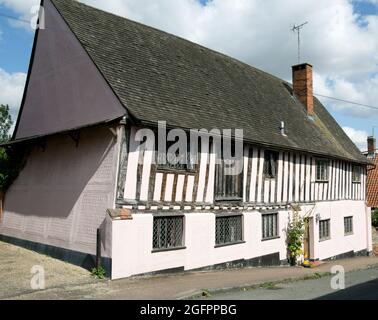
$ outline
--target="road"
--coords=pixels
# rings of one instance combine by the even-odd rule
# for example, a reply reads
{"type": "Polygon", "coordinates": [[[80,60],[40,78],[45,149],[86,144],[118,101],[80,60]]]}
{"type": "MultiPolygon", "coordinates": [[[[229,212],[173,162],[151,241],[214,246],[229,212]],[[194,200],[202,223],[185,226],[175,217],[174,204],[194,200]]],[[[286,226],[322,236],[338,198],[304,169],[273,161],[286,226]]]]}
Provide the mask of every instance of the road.
{"type": "MultiPolygon", "coordinates": [[[[311,299],[333,293],[329,285],[330,279],[323,279],[281,283],[286,279],[295,279],[312,278],[318,274],[324,275],[331,270],[332,266],[341,265],[348,271],[375,268],[362,272],[347,274],[347,286],[357,285],[377,278],[378,270],[378,257],[359,257],[328,262],[313,269],[308,269],[300,267],[284,267],[248,268],[199,272],[192,272],[140,277],[135,277],[111,281],[107,279],[99,281],[93,278],[88,271],[76,266],[45,256],[29,250],[5,243],[0,241],[0,299],[25,299],[40,300],[63,299],[173,299],[193,298],[208,292],[217,292],[221,288],[239,288],[255,286],[265,282],[265,289],[251,290],[244,292],[234,290],[226,295],[226,299],[256,299],[260,298],[271,299],[294,299],[307,298],[311,299]],[[37,276],[33,268],[37,266],[43,268],[44,288],[31,288],[37,276]],[[282,282],[278,285],[269,285],[269,282],[282,282]]],[[[368,292],[374,292],[377,283],[370,283],[355,288],[362,296],[368,287],[368,292]]],[[[220,294],[213,298],[223,298],[220,294]]]]}
{"type": "Polygon", "coordinates": [[[327,276],[316,279],[304,280],[289,282],[277,283],[264,283],[261,287],[257,288],[233,290],[234,291],[216,293],[205,299],[216,300],[229,300],[233,299],[244,300],[298,300],[321,299],[321,300],[338,299],[351,299],[355,300],[366,299],[371,299],[378,300],[378,268],[365,269],[367,270],[353,271],[345,274],[345,290],[332,290],[331,283],[332,276],[327,276]]]}

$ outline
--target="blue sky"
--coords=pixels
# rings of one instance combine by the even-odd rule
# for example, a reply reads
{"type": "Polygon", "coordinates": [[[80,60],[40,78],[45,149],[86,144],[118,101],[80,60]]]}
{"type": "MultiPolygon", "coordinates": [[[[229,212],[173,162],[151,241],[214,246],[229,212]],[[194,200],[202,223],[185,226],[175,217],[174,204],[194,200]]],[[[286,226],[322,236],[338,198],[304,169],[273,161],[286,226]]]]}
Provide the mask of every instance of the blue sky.
{"type": "MultiPolygon", "coordinates": [[[[25,28],[16,27],[12,27],[12,20],[10,20],[0,16],[0,30],[2,30],[2,35],[0,39],[0,67],[10,73],[19,72],[26,72],[28,68],[34,35],[35,33],[25,28]]],[[[19,16],[15,12],[0,4],[0,12],[9,16],[19,16]]]]}
{"type": "MultiPolygon", "coordinates": [[[[291,60],[287,62],[286,71],[282,71],[282,66],[276,69],[270,69],[272,64],[278,64],[281,59],[279,49],[269,57],[270,61],[264,61],[264,54],[253,56],[253,50],[261,50],[255,46],[251,49],[251,62],[245,54],[242,39],[238,42],[233,33],[230,39],[227,34],[210,37],[212,30],[216,30],[215,24],[208,24],[201,28],[200,24],[196,26],[196,32],[192,31],[192,26],[184,25],[180,20],[176,28],[184,30],[176,32],[182,36],[228,54],[288,80],[291,60]]],[[[366,68],[364,75],[360,71],[358,54],[356,59],[348,61],[348,66],[356,65],[355,69],[351,68],[341,79],[338,74],[343,73],[345,68],[340,67],[340,71],[335,70],[332,75],[327,72],[326,66],[331,67],[325,61],[323,71],[319,71],[319,79],[323,79],[324,86],[316,90],[320,93],[326,93],[339,98],[370,104],[374,103],[378,108],[378,100],[369,101],[369,91],[359,92],[361,87],[365,88],[367,84],[373,86],[376,82],[371,82],[372,78],[378,80],[378,64],[375,51],[371,50],[371,60],[377,64],[366,68]],[[331,87],[335,82],[339,83],[339,89],[331,87]],[[354,95],[349,93],[355,89],[354,95]]],[[[0,16],[0,69],[7,77],[17,73],[27,73],[33,41],[34,33],[27,24],[18,23],[0,16]]],[[[370,133],[373,126],[378,126],[378,112],[361,109],[353,105],[337,104],[329,100],[323,100],[331,113],[342,127],[348,127],[365,134],[370,133]]],[[[375,24],[367,17],[378,17],[378,0],[359,0],[351,2],[354,13],[358,15],[358,26],[361,30],[361,37],[365,36],[363,29],[375,24]]],[[[134,13],[135,17],[141,17],[141,22],[155,26],[175,34],[174,20],[170,25],[163,21],[159,21],[153,16],[144,13],[142,8],[134,13]]],[[[11,6],[9,1],[0,0],[0,14],[22,17],[26,14],[16,6],[11,6]]],[[[198,0],[202,5],[204,9],[209,8],[215,13],[220,13],[223,5],[218,1],[198,0]]],[[[261,37],[269,42],[269,38],[264,33],[264,25],[253,30],[257,38],[261,37]],[[261,35],[257,34],[261,29],[261,35]]],[[[188,4],[181,9],[187,14],[191,10],[198,15],[198,8],[191,8],[188,4]]],[[[317,59],[321,61],[319,56],[308,54],[310,64],[317,59]]],[[[292,41],[290,50],[296,51],[296,43],[292,41]]],[[[273,47],[273,38],[271,43],[261,45],[273,47]]],[[[13,109],[15,115],[18,106],[14,104],[13,109]]],[[[82,0],[88,3],[95,2],[97,0],[82,0]]],[[[225,8],[224,18],[228,18],[228,13],[225,8]]],[[[180,0],[175,3],[186,2],[189,0],[180,0]]],[[[301,21],[305,18],[298,17],[297,22],[301,21]]],[[[304,38],[304,45],[310,40],[304,38]]],[[[370,59],[367,52],[364,59],[370,59]]],[[[230,17],[235,19],[234,25],[238,22],[234,16],[230,17]]],[[[133,19],[133,12],[129,14],[133,19]]],[[[311,19],[309,23],[315,24],[311,19]]],[[[113,12],[118,12],[116,7],[113,12]]],[[[233,12],[233,8],[227,10],[233,12]]],[[[307,50],[304,48],[304,56],[307,50]]],[[[362,42],[364,47],[367,43],[362,42]]],[[[359,138],[361,145],[362,137],[359,138]]],[[[269,22],[274,23],[274,19],[269,22]]],[[[318,67],[314,63],[314,68],[318,67]]]]}

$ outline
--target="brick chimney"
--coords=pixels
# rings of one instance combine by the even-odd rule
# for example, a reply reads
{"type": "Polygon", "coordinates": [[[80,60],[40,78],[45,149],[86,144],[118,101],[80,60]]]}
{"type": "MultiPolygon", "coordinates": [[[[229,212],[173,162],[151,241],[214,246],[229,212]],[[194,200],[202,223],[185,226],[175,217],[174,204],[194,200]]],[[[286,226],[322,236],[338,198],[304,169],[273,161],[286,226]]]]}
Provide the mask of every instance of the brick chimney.
{"type": "Polygon", "coordinates": [[[368,152],[368,156],[370,157],[374,157],[375,156],[376,146],[376,140],[373,136],[369,136],[367,139],[368,152]]]}
{"type": "Polygon", "coordinates": [[[294,93],[305,107],[308,115],[313,117],[314,113],[313,90],[313,78],[312,65],[307,63],[296,65],[292,67],[293,94],[294,93]]]}

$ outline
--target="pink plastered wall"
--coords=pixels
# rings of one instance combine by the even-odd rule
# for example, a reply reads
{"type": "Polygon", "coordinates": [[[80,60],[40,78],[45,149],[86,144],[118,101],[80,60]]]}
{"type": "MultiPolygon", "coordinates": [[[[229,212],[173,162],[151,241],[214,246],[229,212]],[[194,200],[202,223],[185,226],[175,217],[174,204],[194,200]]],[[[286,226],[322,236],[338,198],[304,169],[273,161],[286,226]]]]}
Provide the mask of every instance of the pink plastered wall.
{"type": "MultiPolygon", "coordinates": [[[[0,226],[0,234],[17,238],[93,254],[96,249],[96,231],[104,222],[106,214],[106,209],[114,207],[114,197],[118,155],[117,151],[118,145],[115,138],[108,128],[102,127],[81,130],[78,145],[69,135],[64,135],[48,138],[45,146],[33,146],[27,160],[26,165],[6,194],[5,208],[0,226]]],[[[111,246],[109,242],[103,249],[104,256],[110,256],[111,246]]]]}
{"type": "Polygon", "coordinates": [[[367,220],[367,209],[364,201],[344,200],[346,201],[324,202],[319,202],[312,206],[305,206],[302,208],[303,212],[312,208],[313,223],[312,228],[312,247],[311,258],[320,260],[329,258],[352,251],[357,252],[362,250],[366,250],[370,251],[369,234],[371,234],[371,227],[367,220]],[[317,213],[321,220],[330,219],[330,239],[319,242],[319,223],[316,218],[317,213]],[[344,235],[344,217],[353,216],[353,234],[349,235],[344,235]]]}
{"type": "Polygon", "coordinates": [[[185,249],[159,252],[152,252],[152,246],[153,214],[133,214],[133,220],[115,220],[112,224],[112,279],[173,268],[184,267],[185,270],[189,270],[241,259],[248,259],[278,252],[281,260],[286,259],[285,231],[288,212],[281,211],[279,217],[280,238],[267,241],[261,241],[261,213],[254,211],[243,213],[244,225],[244,243],[221,247],[215,247],[215,213],[185,213],[184,227],[185,249]]]}

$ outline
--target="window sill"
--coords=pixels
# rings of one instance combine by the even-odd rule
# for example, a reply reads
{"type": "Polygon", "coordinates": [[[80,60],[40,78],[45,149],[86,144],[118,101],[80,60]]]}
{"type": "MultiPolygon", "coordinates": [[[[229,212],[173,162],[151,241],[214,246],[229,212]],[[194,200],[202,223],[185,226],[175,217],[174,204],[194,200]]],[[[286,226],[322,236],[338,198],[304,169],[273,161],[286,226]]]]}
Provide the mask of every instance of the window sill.
{"type": "Polygon", "coordinates": [[[162,167],[157,167],[156,170],[158,172],[170,172],[174,173],[178,172],[181,173],[194,174],[198,171],[194,169],[186,169],[162,167]]]}
{"type": "Polygon", "coordinates": [[[319,242],[322,242],[327,241],[331,239],[329,236],[328,238],[320,239],[319,238],[319,242]]]}
{"type": "Polygon", "coordinates": [[[273,236],[275,237],[264,238],[263,237],[261,241],[264,242],[262,241],[267,241],[271,240],[280,239],[280,236],[273,236]]]}
{"type": "Polygon", "coordinates": [[[186,246],[181,246],[181,247],[165,248],[158,249],[154,249],[150,252],[152,253],[156,253],[169,251],[173,251],[186,249],[186,246]]]}
{"type": "Polygon", "coordinates": [[[361,184],[361,181],[352,181],[353,184],[361,184]]]}
{"type": "Polygon", "coordinates": [[[329,180],[316,180],[315,183],[329,183],[329,180]]]}
{"type": "Polygon", "coordinates": [[[352,232],[348,232],[350,233],[345,233],[344,236],[350,236],[355,234],[352,232]]]}
{"type": "Polygon", "coordinates": [[[213,247],[215,248],[218,248],[223,247],[235,245],[246,243],[246,241],[245,241],[241,240],[243,241],[231,242],[233,243],[217,244],[213,247]]]}
{"type": "Polygon", "coordinates": [[[226,202],[231,201],[229,202],[239,201],[243,201],[243,198],[241,197],[215,197],[215,201],[218,202],[226,202]]]}

